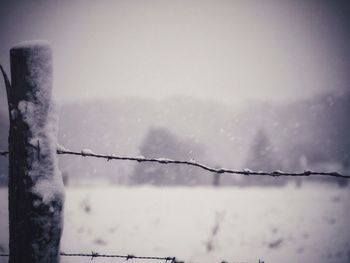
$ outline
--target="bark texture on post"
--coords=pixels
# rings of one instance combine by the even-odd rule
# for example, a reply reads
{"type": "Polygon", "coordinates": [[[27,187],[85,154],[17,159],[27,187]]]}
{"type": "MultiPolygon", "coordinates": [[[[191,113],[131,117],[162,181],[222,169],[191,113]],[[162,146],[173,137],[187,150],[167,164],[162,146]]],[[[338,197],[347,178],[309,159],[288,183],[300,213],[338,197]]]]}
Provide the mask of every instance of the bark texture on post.
{"type": "Polygon", "coordinates": [[[9,245],[10,253],[9,263],[54,263],[59,262],[59,247],[62,230],[62,224],[64,196],[64,190],[61,175],[58,169],[56,152],[57,124],[57,119],[53,109],[53,105],[51,96],[52,90],[52,57],[50,44],[43,42],[24,42],[12,48],[10,52],[11,62],[11,85],[7,91],[10,114],[9,157],[9,213],[10,235],[9,245]]]}

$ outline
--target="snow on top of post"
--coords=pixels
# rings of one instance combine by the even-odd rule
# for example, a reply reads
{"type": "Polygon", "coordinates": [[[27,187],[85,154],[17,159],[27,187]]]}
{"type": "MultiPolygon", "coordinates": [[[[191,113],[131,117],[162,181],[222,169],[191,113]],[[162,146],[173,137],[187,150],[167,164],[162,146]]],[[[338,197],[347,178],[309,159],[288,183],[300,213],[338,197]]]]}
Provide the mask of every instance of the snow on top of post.
{"type": "Polygon", "coordinates": [[[33,40],[29,41],[25,41],[18,43],[11,48],[11,50],[27,49],[40,48],[47,48],[51,49],[51,46],[49,42],[45,40],[33,40]]]}
{"type": "MultiPolygon", "coordinates": [[[[53,68],[52,53],[50,43],[44,40],[36,40],[32,41],[26,41],[19,43],[12,48],[10,52],[11,54],[11,58],[17,66],[12,74],[24,74],[23,79],[25,87],[23,87],[27,90],[26,95],[18,99],[32,102],[47,107],[51,101],[53,77],[53,68]],[[20,61],[26,62],[21,65],[20,61]]],[[[13,85],[16,85],[16,78],[13,81],[13,85]]],[[[21,82],[21,80],[17,80],[17,81],[21,82]]]]}

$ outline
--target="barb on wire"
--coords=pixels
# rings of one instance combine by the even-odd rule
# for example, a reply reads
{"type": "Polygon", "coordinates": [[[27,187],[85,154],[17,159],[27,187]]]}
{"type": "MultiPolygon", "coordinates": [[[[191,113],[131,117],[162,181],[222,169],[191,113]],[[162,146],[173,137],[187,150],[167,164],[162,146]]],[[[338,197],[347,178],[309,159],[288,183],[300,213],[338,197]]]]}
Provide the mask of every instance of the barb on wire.
{"type": "Polygon", "coordinates": [[[186,161],[176,160],[164,158],[156,158],[134,157],[129,157],[117,156],[113,154],[109,155],[103,154],[99,154],[95,153],[90,150],[86,149],[79,151],[73,151],[65,149],[58,149],[57,152],[58,154],[69,155],[74,155],[78,156],[100,158],[108,160],[106,161],[115,160],[123,160],[141,162],[150,162],[164,164],[180,164],[198,167],[207,171],[220,174],[229,173],[227,174],[249,175],[278,177],[283,176],[309,176],[313,175],[330,176],[334,177],[350,179],[350,175],[346,175],[336,172],[318,172],[309,170],[301,172],[295,172],[297,173],[278,171],[280,170],[270,172],[262,171],[253,171],[248,169],[238,170],[234,170],[223,168],[214,168],[204,164],[198,162],[192,161],[186,161]]]}
{"type": "MultiPolygon", "coordinates": [[[[183,261],[179,261],[174,257],[168,257],[148,256],[141,256],[129,255],[109,254],[102,254],[91,251],[91,253],[70,253],[60,252],[60,256],[73,257],[90,257],[92,261],[95,258],[121,258],[127,260],[137,259],[144,260],[158,260],[167,262],[172,263],[184,263],[183,261]]],[[[9,257],[9,254],[0,254],[0,257],[9,257]]]]}
{"type": "Polygon", "coordinates": [[[122,258],[128,260],[134,259],[153,260],[159,260],[168,261],[172,262],[173,258],[174,257],[167,257],[147,256],[142,256],[128,255],[108,254],[103,254],[97,253],[92,251],[91,253],[69,253],[61,252],[60,254],[61,256],[74,257],[90,257],[91,259],[98,258],[122,258]]]}
{"type": "Polygon", "coordinates": [[[0,151],[0,155],[5,156],[6,156],[10,153],[7,151],[0,151]]]}
{"type": "MultiPolygon", "coordinates": [[[[188,161],[176,160],[165,158],[147,158],[142,156],[138,157],[119,156],[112,154],[99,154],[95,153],[90,150],[86,149],[79,151],[72,151],[59,146],[57,149],[57,154],[64,155],[71,155],[87,157],[100,158],[108,160],[106,161],[115,160],[120,160],[142,162],[150,162],[162,164],[179,164],[192,166],[197,167],[210,172],[221,174],[232,174],[243,175],[250,176],[248,175],[261,176],[270,176],[274,177],[287,176],[295,177],[316,175],[323,176],[328,176],[347,179],[350,179],[350,175],[345,175],[338,172],[320,172],[308,170],[301,172],[286,172],[278,170],[270,172],[264,171],[253,171],[249,169],[238,170],[234,170],[225,168],[214,168],[209,166],[192,160],[188,161]]],[[[6,156],[8,153],[8,151],[0,151],[0,155],[6,156]]]]}

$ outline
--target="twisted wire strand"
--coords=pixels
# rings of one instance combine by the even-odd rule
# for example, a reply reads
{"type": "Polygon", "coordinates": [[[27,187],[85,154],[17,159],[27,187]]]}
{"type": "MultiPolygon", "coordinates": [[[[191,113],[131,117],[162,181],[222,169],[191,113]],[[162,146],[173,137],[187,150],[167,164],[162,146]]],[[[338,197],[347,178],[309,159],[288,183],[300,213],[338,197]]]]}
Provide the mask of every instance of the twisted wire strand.
{"type": "MultiPolygon", "coordinates": [[[[350,179],[350,175],[346,175],[335,171],[333,172],[321,172],[309,170],[306,170],[302,172],[286,172],[278,170],[270,172],[264,171],[255,171],[248,169],[239,170],[235,170],[224,168],[214,168],[204,164],[191,160],[190,161],[176,160],[165,158],[152,158],[140,157],[118,156],[114,154],[105,154],[95,153],[89,150],[73,151],[65,149],[57,149],[57,154],[62,155],[72,155],[77,156],[97,158],[106,159],[107,161],[114,160],[131,161],[135,161],[140,163],[145,162],[150,162],[162,164],[179,164],[197,167],[210,172],[221,174],[229,174],[261,176],[270,176],[274,177],[289,176],[293,177],[308,176],[327,176],[348,179],[350,179]]],[[[0,155],[6,156],[10,153],[7,151],[0,151],[0,155]]]]}
{"type": "MultiPolygon", "coordinates": [[[[141,256],[129,255],[109,254],[102,254],[91,251],[91,253],[70,253],[60,252],[60,256],[73,257],[90,257],[92,261],[95,258],[121,258],[127,260],[137,259],[144,260],[158,260],[167,262],[172,263],[185,263],[184,261],[180,261],[175,258],[177,257],[169,257],[149,256],[141,256]]],[[[9,257],[9,254],[0,254],[0,257],[9,257]]]]}
{"type": "Polygon", "coordinates": [[[91,253],[69,253],[61,252],[60,254],[61,256],[74,257],[90,257],[91,259],[98,258],[122,258],[128,260],[134,259],[151,260],[158,260],[173,263],[185,263],[181,261],[177,261],[175,257],[169,257],[149,256],[142,256],[128,255],[108,254],[103,254],[97,253],[92,251],[91,253]]]}
{"type": "MultiPolygon", "coordinates": [[[[102,254],[91,251],[91,253],[70,253],[60,252],[60,256],[71,257],[88,257],[92,260],[96,258],[119,258],[127,260],[125,261],[137,259],[140,260],[154,260],[165,261],[165,263],[186,263],[183,261],[177,260],[176,257],[170,257],[150,256],[141,256],[129,255],[109,254],[102,254]]],[[[0,254],[0,257],[9,257],[9,254],[0,254]]],[[[245,262],[239,261],[241,262],[235,261],[231,261],[229,262],[236,263],[247,263],[245,262]]],[[[222,261],[219,263],[228,263],[228,261],[222,261]]],[[[259,259],[259,263],[264,263],[264,262],[259,259]]]]}
{"type": "Polygon", "coordinates": [[[197,167],[210,172],[221,174],[227,173],[228,174],[246,175],[267,176],[277,177],[284,176],[309,176],[314,175],[329,176],[341,178],[350,179],[350,175],[345,175],[338,172],[320,172],[308,170],[301,172],[285,172],[277,170],[272,172],[260,171],[253,171],[248,169],[238,170],[233,170],[225,168],[214,168],[204,164],[194,161],[188,161],[176,160],[165,158],[155,158],[135,157],[119,156],[112,154],[109,155],[105,154],[98,154],[91,151],[82,150],[80,151],[73,151],[65,149],[58,149],[57,152],[58,154],[67,155],[73,155],[77,156],[99,158],[106,159],[107,161],[114,160],[121,160],[141,162],[150,162],[164,164],[180,164],[192,166],[197,167]]]}

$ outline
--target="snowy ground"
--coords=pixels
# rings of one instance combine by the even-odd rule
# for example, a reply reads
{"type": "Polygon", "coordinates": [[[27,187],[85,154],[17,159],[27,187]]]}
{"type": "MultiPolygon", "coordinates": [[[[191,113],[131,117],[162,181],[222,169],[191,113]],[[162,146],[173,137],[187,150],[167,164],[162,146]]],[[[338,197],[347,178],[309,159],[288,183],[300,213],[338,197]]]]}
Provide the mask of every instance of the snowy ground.
{"type": "MultiPolygon", "coordinates": [[[[65,252],[92,252],[160,256],[174,256],[187,262],[210,263],[226,260],[231,263],[238,262],[257,263],[259,258],[267,263],[274,262],[350,262],[350,189],[323,185],[305,185],[300,189],[296,189],[292,184],[283,188],[178,188],[126,187],[68,188],[66,194],[65,227],[61,250],[65,252]]],[[[8,229],[7,224],[7,189],[0,189],[0,215],[0,249],[7,252],[8,229]]],[[[91,262],[90,258],[71,258],[63,257],[61,262],[91,262]]],[[[125,262],[125,260],[94,259],[94,262],[125,262]]]]}

